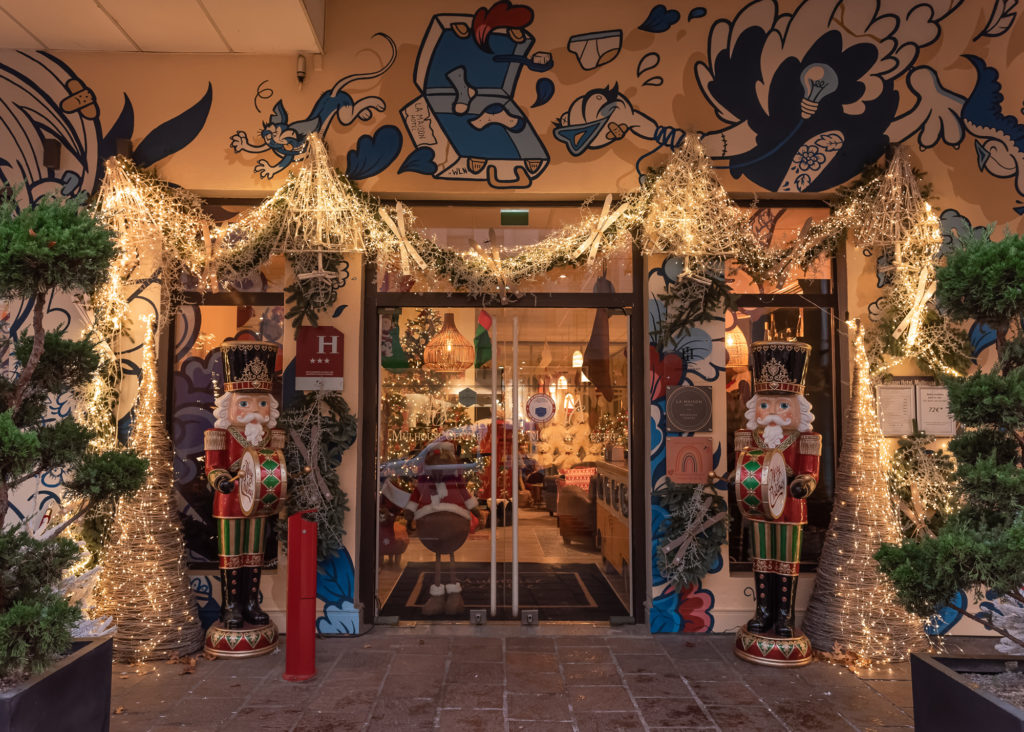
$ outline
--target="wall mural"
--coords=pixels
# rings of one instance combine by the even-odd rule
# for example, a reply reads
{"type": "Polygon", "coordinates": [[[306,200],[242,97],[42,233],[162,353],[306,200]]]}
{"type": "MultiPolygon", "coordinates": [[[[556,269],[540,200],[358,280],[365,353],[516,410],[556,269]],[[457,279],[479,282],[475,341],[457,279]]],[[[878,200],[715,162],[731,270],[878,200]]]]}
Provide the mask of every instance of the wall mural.
{"type": "MultiPolygon", "coordinates": [[[[303,119],[290,121],[288,111],[280,100],[273,106],[271,116],[263,123],[258,136],[260,143],[251,143],[245,130],[239,130],[230,137],[230,147],[235,153],[268,154],[267,158],[259,158],[253,170],[261,179],[270,179],[304,157],[306,136],[314,132],[323,136],[336,119],[343,126],[351,125],[357,120],[370,121],[375,113],[385,112],[386,102],[378,96],[367,96],[355,99],[345,90],[352,82],[379,78],[394,64],[397,52],[394,41],[386,34],[375,34],[382,37],[390,47],[390,57],[380,69],[371,72],[351,74],[341,78],[330,88],[323,92],[303,119]]],[[[367,177],[380,171],[357,170],[353,178],[367,177]]],[[[256,91],[256,99],[262,98],[267,89],[262,82],[256,91]]],[[[393,156],[388,159],[381,169],[394,160],[398,152],[395,148],[393,156]]],[[[350,158],[350,171],[354,167],[350,158]]]]}
{"type": "MultiPolygon", "coordinates": [[[[104,132],[101,106],[89,84],[65,62],[47,52],[0,50],[0,143],[0,184],[14,188],[20,207],[29,206],[46,195],[94,194],[102,184],[104,159],[116,153],[119,140],[132,140],[135,130],[132,100],[124,93],[121,111],[104,132]],[[60,154],[44,155],[44,148],[55,140],[60,154]]],[[[143,169],[186,147],[203,128],[212,103],[212,85],[207,83],[206,91],[196,103],[154,128],[135,145],[130,158],[143,169]]],[[[11,513],[18,518],[40,512],[40,527],[44,526],[52,511],[51,502],[60,503],[64,475],[48,472],[34,485],[22,486],[12,498],[11,513]]],[[[67,298],[50,292],[44,322],[46,329],[81,329],[89,322],[85,309],[67,298]]],[[[126,339],[119,355],[126,393],[135,394],[140,371],[136,359],[143,345],[140,337],[135,344],[126,339]]],[[[129,298],[134,316],[158,311],[152,286],[159,274],[134,282],[135,288],[129,298]]],[[[4,303],[14,311],[2,316],[4,334],[17,339],[26,329],[34,301],[4,303]]],[[[46,420],[62,419],[71,409],[70,394],[53,395],[46,420]]],[[[134,415],[130,411],[119,419],[119,434],[126,439],[134,415]]]]}
{"type": "MultiPolygon", "coordinates": [[[[102,181],[104,159],[117,153],[117,141],[134,139],[134,110],[130,97],[125,93],[120,113],[104,134],[101,124],[101,109],[93,91],[67,64],[47,52],[0,50],[0,98],[5,102],[0,109],[0,183],[23,187],[19,194],[21,205],[29,205],[48,192],[71,196],[82,192],[94,194],[102,181]],[[48,166],[43,152],[44,141],[55,140],[60,146],[59,165],[48,166]]],[[[185,147],[194,139],[204,125],[212,103],[212,84],[208,83],[205,93],[194,105],[157,126],[134,147],[131,158],[140,167],[148,167],[185,147]]]]}
{"type": "MultiPolygon", "coordinates": [[[[428,26],[415,63],[414,82],[420,95],[402,108],[402,117],[415,149],[402,164],[402,170],[425,174],[442,179],[484,181],[494,188],[525,188],[544,171],[550,158],[525,112],[514,99],[523,66],[534,72],[547,72],[554,65],[549,51],[530,52],[535,39],[526,29],[535,18],[532,8],[501,1],[486,9],[482,7],[473,15],[434,15],[428,26]]],[[[538,81],[537,104],[548,94],[538,81]]]]}
{"type": "MultiPolygon", "coordinates": [[[[694,434],[671,431],[666,416],[666,395],[669,387],[684,384],[689,386],[712,385],[725,370],[724,336],[714,337],[708,331],[723,330],[724,318],[716,318],[701,328],[693,327],[686,335],[676,335],[664,346],[659,345],[656,335],[665,316],[665,303],[657,297],[683,273],[684,264],[679,258],[669,257],[658,267],[653,268],[648,272],[649,299],[648,304],[650,406],[650,456],[652,493],[651,562],[653,602],[650,614],[651,632],[713,632],[715,595],[699,581],[687,587],[674,587],[661,575],[657,560],[657,546],[668,524],[669,514],[662,505],[661,494],[667,486],[666,446],[668,437],[689,436],[694,434]]],[[[719,442],[715,446],[712,462],[717,472],[722,473],[723,447],[719,442]]],[[[726,566],[720,553],[709,574],[720,572],[726,566]]],[[[727,496],[729,485],[720,480],[715,488],[727,496]]]]}

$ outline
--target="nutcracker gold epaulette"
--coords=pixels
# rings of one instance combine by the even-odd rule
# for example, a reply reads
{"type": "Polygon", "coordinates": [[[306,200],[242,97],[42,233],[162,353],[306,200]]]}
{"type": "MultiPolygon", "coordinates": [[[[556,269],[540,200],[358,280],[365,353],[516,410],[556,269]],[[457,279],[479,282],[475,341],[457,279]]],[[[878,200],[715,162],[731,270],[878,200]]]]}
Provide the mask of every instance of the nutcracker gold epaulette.
{"type": "Polygon", "coordinates": [[[275,429],[270,432],[269,448],[274,449],[284,449],[286,441],[284,430],[275,429]]]}
{"type": "Polygon", "coordinates": [[[753,433],[748,430],[737,430],[734,434],[734,449],[738,451],[748,447],[752,444],[753,438],[753,433]]]}
{"type": "Polygon", "coordinates": [[[800,439],[799,450],[800,454],[807,455],[812,455],[821,456],[822,439],[821,434],[813,433],[802,435],[800,439]]]}
{"type": "Polygon", "coordinates": [[[224,430],[216,429],[212,429],[204,431],[204,450],[222,450],[226,448],[226,434],[224,430]]]}

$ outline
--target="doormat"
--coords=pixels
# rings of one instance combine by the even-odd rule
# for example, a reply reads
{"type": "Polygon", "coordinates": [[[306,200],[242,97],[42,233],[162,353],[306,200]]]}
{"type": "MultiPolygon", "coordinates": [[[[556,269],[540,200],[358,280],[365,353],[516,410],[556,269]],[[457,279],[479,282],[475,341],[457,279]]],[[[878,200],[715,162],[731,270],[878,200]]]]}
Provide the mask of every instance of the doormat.
{"type": "MultiPolygon", "coordinates": [[[[521,609],[538,609],[540,620],[580,620],[601,621],[628,613],[609,583],[596,565],[580,563],[555,564],[535,563],[521,563],[519,573],[519,605],[521,609]]],[[[424,620],[421,609],[429,597],[429,589],[434,580],[434,562],[410,562],[404,569],[387,601],[378,614],[385,616],[395,616],[403,620],[424,620]]],[[[490,608],[490,564],[486,562],[456,562],[456,576],[462,587],[463,599],[467,609],[466,619],[470,608],[490,608]]],[[[497,570],[498,616],[493,619],[512,619],[511,610],[512,569],[510,563],[498,563],[497,570]]],[[[448,580],[448,563],[444,563],[442,578],[448,580]]],[[[448,616],[433,616],[440,619],[448,616]]]]}

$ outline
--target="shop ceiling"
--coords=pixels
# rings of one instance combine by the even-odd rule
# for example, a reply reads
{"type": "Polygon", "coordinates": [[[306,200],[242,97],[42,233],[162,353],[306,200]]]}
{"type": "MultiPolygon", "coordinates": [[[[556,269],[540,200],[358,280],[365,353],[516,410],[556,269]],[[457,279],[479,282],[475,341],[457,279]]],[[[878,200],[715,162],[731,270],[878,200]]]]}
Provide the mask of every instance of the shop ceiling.
{"type": "Polygon", "coordinates": [[[323,53],[325,0],[109,0],[0,0],[0,48],[26,48],[57,51],[154,52],[182,53],[323,53]]]}

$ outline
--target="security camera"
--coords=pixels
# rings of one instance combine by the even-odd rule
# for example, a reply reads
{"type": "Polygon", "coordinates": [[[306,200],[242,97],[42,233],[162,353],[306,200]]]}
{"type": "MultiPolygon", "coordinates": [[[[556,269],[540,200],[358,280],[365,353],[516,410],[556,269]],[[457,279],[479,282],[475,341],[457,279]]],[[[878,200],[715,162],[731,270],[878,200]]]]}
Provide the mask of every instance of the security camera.
{"type": "Polygon", "coordinates": [[[297,58],[296,77],[300,87],[306,76],[307,63],[305,56],[300,54],[297,58]]]}

